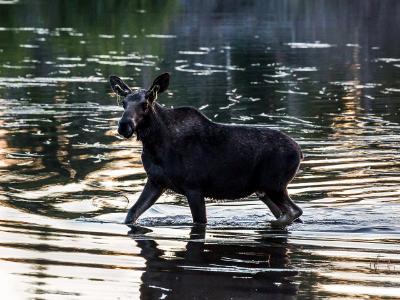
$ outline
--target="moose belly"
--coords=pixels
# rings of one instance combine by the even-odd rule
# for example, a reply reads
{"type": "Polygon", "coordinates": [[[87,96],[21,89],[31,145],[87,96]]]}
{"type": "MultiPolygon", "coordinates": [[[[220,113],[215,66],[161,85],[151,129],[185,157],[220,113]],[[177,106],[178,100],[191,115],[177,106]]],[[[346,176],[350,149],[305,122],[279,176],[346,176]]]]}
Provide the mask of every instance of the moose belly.
{"type": "Polygon", "coordinates": [[[203,195],[208,198],[219,199],[237,199],[246,197],[252,194],[252,193],[256,191],[249,186],[242,186],[238,189],[237,185],[233,186],[229,186],[222,187],[224,186],[208,187],[204,188],[203,195]]]}
{"type": "Polygon", "coordinates": [[[182,184],[173,180],[168,180],[167,188],[179,194],[185,195],[185,191],[191,190],[195,190],[201,192],[204,196],[204,197],[216,199],[236,199],[246,197],[254,193],[256,189],[252,186],[247,183],[242,182],[236,180],[231,182],[227,181],[223,182],[215,182],[207,184],[198,185],[197,183],[193,184],[192,183],[182,184]]]}
{"type": "Polygon", "coordinates": [[[255,191],[255,185],[250,174],[246,174],[242,172],[238,174],[234,172],[212,172],[208,170],[210,172],[206,172],[203,170],[198,170],[198,172],[188,173],[184,177],[180,176],[172,176],[168,177],[169,184],[168,188],[183,195],[185,190],[196,190],[202,193],[205,197],[217,199],[234,199],[246,197],[255,191]]]}
{"type": "Polygon", "coordinates": [[[253,155],[242,155],[230,156],[227,149],[222,149],[213,153],[202,151],[196,152],[194,148],[190,153],[194,156],[183,156],[171,155],[160,164],[150,163],[144,165],[148,176],[154,178],[168,189],[181,194],[185,194],[185,192],[194,190],[200,192],[206,197],[218,199],[235,199],[245,197],[255,192],[257,184],[256,162],[253,155]]]}

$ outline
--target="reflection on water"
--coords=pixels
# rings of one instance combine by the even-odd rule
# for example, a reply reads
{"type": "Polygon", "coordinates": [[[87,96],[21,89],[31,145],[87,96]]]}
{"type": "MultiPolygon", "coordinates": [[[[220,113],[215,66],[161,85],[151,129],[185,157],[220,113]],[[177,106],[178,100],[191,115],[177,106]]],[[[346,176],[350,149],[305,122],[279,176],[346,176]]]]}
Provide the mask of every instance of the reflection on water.
{"type": "Polygon", "coordinates": [[[0,268],[5,281],[16,283],[10,293],[33,299],[71,298],[212,299],[329,299],[400,298],[399,278],[400,260],[399,234],[400,166],[399,160],[400,62],[398,31],[400,4],[396,1],[231,1],[229,5],[221,1],[163,1],[131,1],[127,3],[116,1],[34,1],[0,1],[0,268]],[[238,201],[208,201],[208,229],[190,226],[191,218],[185,199],[172,193],[164,195],[139,221],[139,226],[129,231],[122,223],[126,210],[138,197],[146,178],[140,159],[141,145],[136,141],[126,141],[116,135],[116,124],[122,111],[110,94],[107,76],[115,73],[137,87],[148,85],[155,76],[164,71],[172,72],[171,90],[159,100],[167,106],[191,105],[200,109],[210,118],[219,122],[256,124],[282,130],[294,137],[302,146],[305,156],[301,171],[288,189],[304,211],[303,224],[295,224],[286,231],[274,231],[267,225],[271,217],[264,204],[252,197],[238,201]]]}
{"type": "Polygon", "coordinates": [[[144,272],[141,278],[142,283],[140,288],[141,298],[146,299],[159,299],[167,296],[176,299],[228,299],[233,296],[239,298],[263,299],[270,297],[280,296],[289,299],[294,299],[299,287],[293,277],[297,275],[298,271],[290,268],[290,260],[286,244],[287,240],[285,233],[262,237],[263,231],[259,231],[260,237],[251,242],[238,243],[206,242],[205,227],[202,228],[192,228],[189,235],[190,240],[183,242],[182,248],[177,250],[171,249],[154,240],[136,240],[137,245],[141,250],[140,254],[146,259],[144,272]]]}

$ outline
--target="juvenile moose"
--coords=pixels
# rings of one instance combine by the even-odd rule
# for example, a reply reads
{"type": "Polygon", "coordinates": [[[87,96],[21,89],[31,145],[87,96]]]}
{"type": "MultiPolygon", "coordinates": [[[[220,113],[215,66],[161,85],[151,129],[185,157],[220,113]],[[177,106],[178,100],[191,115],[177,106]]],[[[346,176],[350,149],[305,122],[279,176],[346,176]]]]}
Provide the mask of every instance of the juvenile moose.
{"type": "Polygon", "coordinates": [[[157,96],[168,88],[170,75],[166,72],[156,78],[149,89],[131,90],[119,77],[110,76],[111,87],[117,95],[124,97],[123,104],[124,112],[119,122],[118,133],[129,139],[134,133],[143,145],[142,160],[148,179],[138,200],[128,212],[125,223],[133,224],[143,212],[153,205],[163,192],[168,189],[187,197],[194,223],[207,223],[204,197],[218,199],[234,199],[246,197],[254,193],[268,206],[277,220],[271,221],[272,226],[281,228],[290,224],[302,215],[302,211],[290,198],[287,191],[287,185],[295,176],[302,158],[302,153],[298,144],[288,136],[276,130],[252,126],[220,124],[213,122],[197,110],[189,107],[181,107],[172,109],[163,107],[156,102],[157,96]]]}

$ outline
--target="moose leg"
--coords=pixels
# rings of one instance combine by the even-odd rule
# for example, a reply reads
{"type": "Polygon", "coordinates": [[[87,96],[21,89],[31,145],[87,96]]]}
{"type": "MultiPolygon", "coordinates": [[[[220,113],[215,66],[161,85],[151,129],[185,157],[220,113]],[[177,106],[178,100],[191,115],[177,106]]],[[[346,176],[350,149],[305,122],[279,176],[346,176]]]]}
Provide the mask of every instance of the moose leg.
{"type": "Polygon", "coordinates": [[[263,194],[264,195],[259,195],[260,200],[264,202],[268,207],[276,219],[278,219],[281,215],[282,213],[280,209],[267,195],[263,194]]]}
{"type": "MultiPolygon", "coordinates": [[[[278,219],[282,214],[282,213],[281,208],[283,208],[286,212],[286,208],[281,206],[282,207],[280,208],[280,207],[273,202],[269,197],[265,195],[263,196],[260,195],[259,197],[268,207],[276,219],[278,219]]],[[[292,222],[299,223],[303,223],[303,222],[299,217],[292,222]]]]}
{"type": "Polygon", "coordinates": [[[125,220],[125,224],[133,224],[139,217],[142,214],[150,207],[151,207],[160,196],[163,193],[164,189],[150,180],[149,178],[142,192],[135,204],[129,210],[125,220]]]}
{"type": "Polygon", "coordinates": [[[206,224],[207,223],[206,212],[205,201],[203,195],[200,193],[195,191],[191,191],[186,193],[186,194],[194,223],[202,224],[206,224]]]}
{"type": "Polygon", "coordinates": [[[280,192],[270,193],[273,202],[277,205],[282,212],[282,215],[278,219],[271,222],[271,226],[281,228],[285,227],[290,224],[296,220],[302,215],[302,211],[290,198],[286,190],[280,192]]]}

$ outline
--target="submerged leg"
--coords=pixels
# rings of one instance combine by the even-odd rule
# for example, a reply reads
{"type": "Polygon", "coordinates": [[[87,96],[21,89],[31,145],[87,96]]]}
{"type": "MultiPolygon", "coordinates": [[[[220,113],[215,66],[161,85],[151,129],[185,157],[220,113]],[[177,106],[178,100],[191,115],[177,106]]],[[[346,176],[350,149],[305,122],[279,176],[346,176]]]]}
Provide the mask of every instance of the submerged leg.
{"type": "Polygon", "coordinates": [[[282,228],[287,226],[296,220],[302,215],[302,211],[290,198],[286,189],[285,191],[270,194],[272,201],[278,206],[282,213],[282,214],[278,219],[271,222],[271,226],[276,227],[282,228]]]}
{"type": "Polygon", "coordinates": [[[196,191],[191,191],[186,193],[186,194],[194,223],[202,224],[206,224],[207,223],[206,212],[205,202],[204,198],[202,194],[196,191]]]}
{"type": "Polygon", "coordinates": [[[192,226],[190,233],[190,239],[187,244],[186,246],[186,250],[184,258],[186,262],[191,263],[191,264],[196,263],[198,264],[203,262],[204,260],[204,251],[206,230],[206,226],[203,224],[196,224],[192,226]]]}
{"type": "Polygon", "coordinates": [[[142,192],[135,204],[129,210],[125,220],[125,224],[133,224],[139,217],[142,214],[150,207],[151,207],[160,196],[163,193],[164,189],[151,181],[149,178],[142,192]]]}

